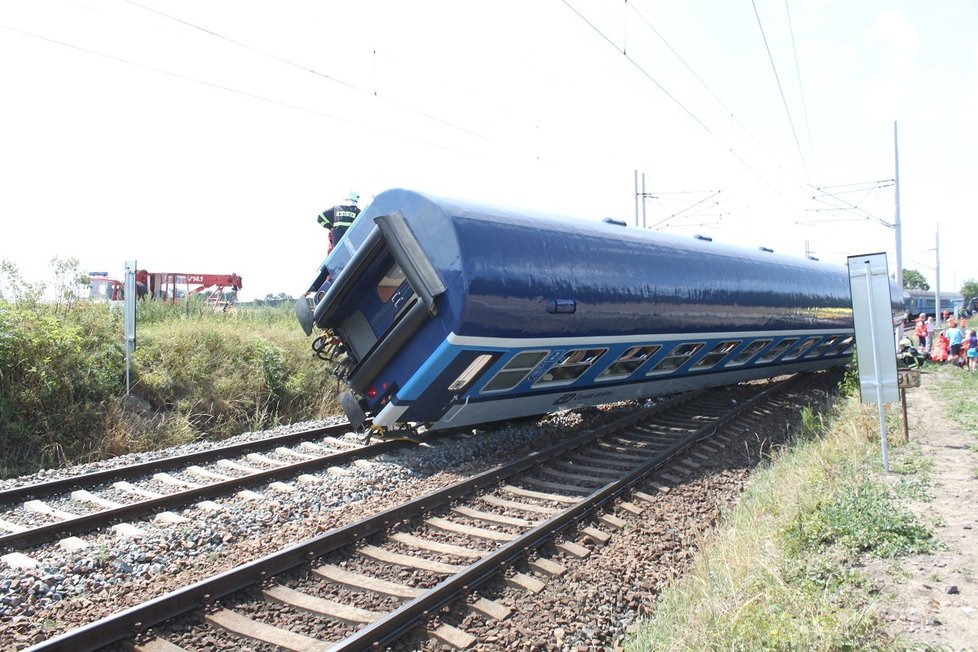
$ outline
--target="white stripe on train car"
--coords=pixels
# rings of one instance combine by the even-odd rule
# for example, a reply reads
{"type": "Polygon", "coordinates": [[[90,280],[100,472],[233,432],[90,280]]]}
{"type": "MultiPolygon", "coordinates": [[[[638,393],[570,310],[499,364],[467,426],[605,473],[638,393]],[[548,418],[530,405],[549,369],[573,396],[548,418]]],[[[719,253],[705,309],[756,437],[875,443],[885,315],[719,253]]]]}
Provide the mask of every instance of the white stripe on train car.
{"type": "Polygon", "coordinates": [[[451,332],[445,340],[453,345],[478,348],[487,347],[505,349],[578,346],[589,346],[615,344],[654,343],[658,342],[687,341],[691,342],[715,339],[749,339],[835,335],[850,335],[854,332],[852,328],[825,328],[821,329],[803,329],[760,331],[740,331],[663,333],[615,336],[565,337],[543,338],[505,338],[470,336],[462,336],[451,332]]]}

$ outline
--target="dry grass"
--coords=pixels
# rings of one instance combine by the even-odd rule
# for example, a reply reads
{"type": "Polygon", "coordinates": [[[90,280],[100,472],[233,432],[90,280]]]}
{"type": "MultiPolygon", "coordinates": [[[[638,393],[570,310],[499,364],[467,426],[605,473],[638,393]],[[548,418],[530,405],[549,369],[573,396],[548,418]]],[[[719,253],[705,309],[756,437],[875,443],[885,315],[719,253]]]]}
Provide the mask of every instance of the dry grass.
{"type": "Polygon", "coordinates": [[[733,511],[727,514],[712,539],[706,541],[687,575],[662,593],[654,615],[627,644],[626,650],[711,650],[878,649],[889,644],[881,626],[869,613],[870,600],[859,575],[848,562],[860,551],[883,555],[895,541],[906,546],[925,545],[929,535],[911,528],[908,540],[905,520],[889,521],[890,516],[904,518],[887,491],[866,490],[878,485],[878,425],[874,407],[860,405],[856,399],[842,399],[835,406],[830,423],[824,424],[810,414],[805,419],[807,427],[796,443],[755,473],[748,491],[733,511]],[[880,529],[893,537],[865,536],[880,529]]]}

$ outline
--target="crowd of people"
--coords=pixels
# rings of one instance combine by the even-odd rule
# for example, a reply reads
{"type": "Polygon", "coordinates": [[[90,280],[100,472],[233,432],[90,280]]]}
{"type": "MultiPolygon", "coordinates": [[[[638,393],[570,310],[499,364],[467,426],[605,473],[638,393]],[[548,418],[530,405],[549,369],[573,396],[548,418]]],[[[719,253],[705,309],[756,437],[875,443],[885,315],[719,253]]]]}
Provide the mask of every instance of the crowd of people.
{"type": "Polygon", "coordinates": [[[946,329],[937,329],[934,317],[921,313],[915,321],[914,336],[917,340],[917,349],[928,359],[939,362],[949,362],[973,372],[978,370],[978,336],[975,329],[968,329],[966,317],[945,316],[946,329]]]}

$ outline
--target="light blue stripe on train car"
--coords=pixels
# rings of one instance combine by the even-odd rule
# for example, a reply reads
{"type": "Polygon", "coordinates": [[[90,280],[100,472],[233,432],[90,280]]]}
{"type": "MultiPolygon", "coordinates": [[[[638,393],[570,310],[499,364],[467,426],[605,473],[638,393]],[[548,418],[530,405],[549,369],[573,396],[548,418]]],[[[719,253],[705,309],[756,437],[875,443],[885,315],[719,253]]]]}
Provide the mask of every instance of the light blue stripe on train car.
{"type": "Polygon", "coordinates": [[[462,348],[451,344],[446,340],[441,343],[428,359],[408,380],[396,393],[396,402],[413,401],[418,399],[421,393],[425,392],[442,371],[446,365],[451,362],[462,348]]]}

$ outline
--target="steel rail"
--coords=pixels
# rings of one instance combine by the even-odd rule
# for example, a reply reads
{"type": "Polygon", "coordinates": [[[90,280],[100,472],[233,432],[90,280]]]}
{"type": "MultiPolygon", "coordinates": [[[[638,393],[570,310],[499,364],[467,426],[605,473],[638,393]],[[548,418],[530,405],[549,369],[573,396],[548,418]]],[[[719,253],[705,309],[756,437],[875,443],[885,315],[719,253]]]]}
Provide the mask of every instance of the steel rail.
{"type": "Polygon", "coordinates": [[[389,440],[355,449],[331,454],[315,458],[206,485],[97,512],[19,532],[0,535],[0,549],[11,550],[23,549],[53,540],[57,536],[76,535],[124,520],[131,520],[164,510],[182,506],[190,502],[226,495],[236,490],[296,475],[330,465],[343,464],[352,460],[375,456],[406,445],[405,440],[389,440]]]}
{"type": "Polygon", "coordinates": [[[503,480],[588,443],[636,421],[690,400],[702,392],[692,392],[637,411],[620,419],[512,462],[496,466],[471,478],[389,509],[357,522],[336,529],[188,586],[57,636],[28,648],[25,652],[37,652],[70,649],[74,652],[88,652],[135,635],[153,626],[195,609],[203,608],[224,596],[262,581],[386,529],[397,523],[450,503],[459,497],[499,483],[503,480]]]}
{"type": "MultiPolygon", "coordinates": [[[[473,477],[287,548],[73,630],[27,648],[24,652],[45,652],[70,648],[74,652],[88,652],[139,634],[170,619],[197,609],[205,608],[221,598],[309,562],[314,559],[383,531],[400,522],[450,504],[458,498],[501,483],[510,477],[566,454],[636,422],[688,402],[704,393],[700,389],[646,408],[517,460],[496,466],[473,477]]],[[[423,621],[425,614],[451,601],[456,596],[490,578],[527,551],[541,546],[555,535],[587,517],[595,509],[638,484],[652,470],[708,436],[720,426],[787,384],[783,381],[741,403],[719,421],[708,424],[682,439],[618,481],[606,484],[582,502],[568,508],[546,523],[536,526],[515,540],[500,547],[485,558],[443,581],[419,597],[403,605],[383,619],[368,625],[336,645],[336,650],[365,650],[392,640],[423,621]]]]}
{"type": "Polygon", "coordinates": [[[606,484],[576,504],[565,509],[551,518],[501,546],[484,557],[382,618],[367,625],[331,648],[330,652],[351,652],[372,649],[394,641],[411,629],[423,623],[425,617],[496,575],[530,550],[538,548],[549,541],[556,535],[588,517],[595,510],[634,487],[655,470],[690,447],[711,436],[718,429],[775,392],[783,389],[795,376],[773,386],[733,408],[717,421],[706,425],[661,451],[620,479],[606,484]]]}
{"type": "Polygon", "coordinates": [[[331,436],[349,431],[351,427],[349,422],[318,428],[191,453],[169,458],[163,458],[132,465],[88,473],[59,479],[0,490],[0,504],[8,503],[54,495],[78,488],[84,483],[88,486],[132,478],[172,469],[197,462],[204,462],[221,457],[286,445],[318,437],[331,436]]]}

